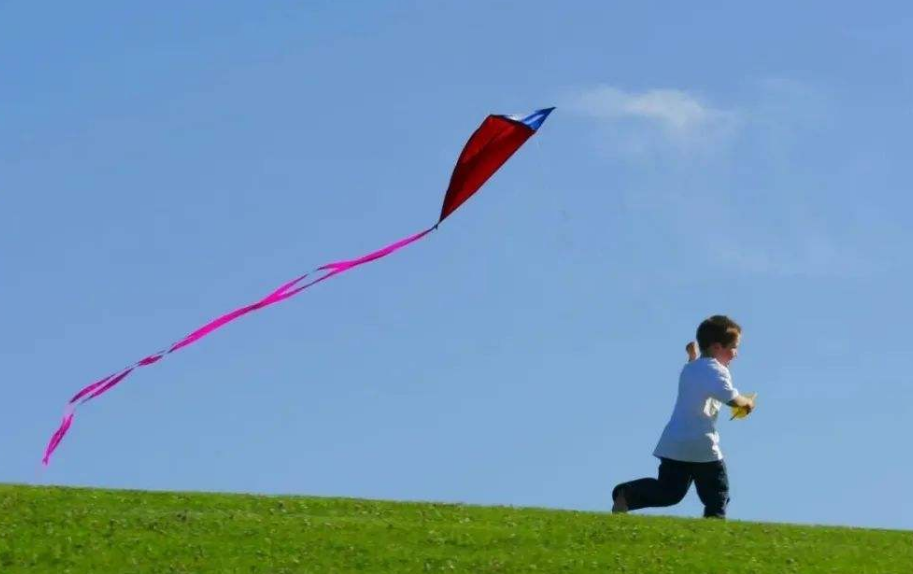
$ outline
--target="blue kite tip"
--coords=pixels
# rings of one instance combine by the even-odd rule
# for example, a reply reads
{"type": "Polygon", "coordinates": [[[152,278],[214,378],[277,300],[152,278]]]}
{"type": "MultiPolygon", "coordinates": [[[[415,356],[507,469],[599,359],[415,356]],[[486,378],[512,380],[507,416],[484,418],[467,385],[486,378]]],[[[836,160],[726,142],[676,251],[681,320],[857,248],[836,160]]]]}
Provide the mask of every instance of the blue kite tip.
{"type": "Polygon", "coordinates": [[[549,115],[556,107],[550,107],[537,110],[525,117],[519,120],[522,123],[534,130],[538,130],[538,129],[549,115]]]}

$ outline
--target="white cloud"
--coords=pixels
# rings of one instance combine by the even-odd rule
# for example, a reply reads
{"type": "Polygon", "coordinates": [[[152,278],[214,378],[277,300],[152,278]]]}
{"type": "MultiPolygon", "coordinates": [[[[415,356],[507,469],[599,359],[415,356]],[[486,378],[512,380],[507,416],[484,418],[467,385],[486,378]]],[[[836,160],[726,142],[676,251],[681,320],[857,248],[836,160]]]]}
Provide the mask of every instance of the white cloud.
{"type": "Polygon", "coordinates": [[[613,124],[614,129],[623,129],[624,148],[630,151],[645,151],[660,143],[672,144],[681,150],[693,150],[715,145],[724,141],[732,134],[738,123],[738,114],[734,111],[720,109],[712,106],[693,94],[678,89],[654,89],[641,92],[629,92],[610,86],[601,86],[579,92],[567,98],[566,106],[574,112],[613,124]]]}
{"type": "Polygon", "coordinates": [[[864,277],[895,269],[910,233],[882,203],[868,199],[850,205],[834,198],[834,188],[849,189],[838,174],[864,185],[877,163],[855,150],[844,163],[835,163],[830,155],[847,149],[834,146],[827,156],[821,152],[823,139],[838,133],[845,111],[828,88],[787,78],[749,79],[744,85],[727,90],[739,98],[723,105],[686,90],[668,89],[629,91],[606,85],[567,92],[562,107],[587,119],[585,131],[602,153],[634,159],[621,184],[612,179],[612,192],[631,221],[650,221],[650,228],[661,230],[670,245],[692,246],[717,267],[748,276],[846,279],[864,277]]]}

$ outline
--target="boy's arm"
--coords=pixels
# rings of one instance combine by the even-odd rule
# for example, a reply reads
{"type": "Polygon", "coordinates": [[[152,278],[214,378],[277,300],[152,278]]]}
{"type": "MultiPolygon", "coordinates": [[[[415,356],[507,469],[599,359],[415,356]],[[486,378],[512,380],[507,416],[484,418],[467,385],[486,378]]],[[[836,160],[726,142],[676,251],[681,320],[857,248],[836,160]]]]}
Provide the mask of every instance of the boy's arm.
{"type": "Polygon", "coordinates": [[[686,346],[686,352],[688,356],[688,362],[691,362],[697,359],[698,355],[696,342],[690,341],[686,346]]]}

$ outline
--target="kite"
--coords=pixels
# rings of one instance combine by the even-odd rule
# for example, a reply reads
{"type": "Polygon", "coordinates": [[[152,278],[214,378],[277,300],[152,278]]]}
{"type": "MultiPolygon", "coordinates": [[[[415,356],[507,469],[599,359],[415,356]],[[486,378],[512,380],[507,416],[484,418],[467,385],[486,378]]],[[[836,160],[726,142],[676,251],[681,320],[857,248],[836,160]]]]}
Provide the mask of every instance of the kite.
{"type": "Polygon", "coordinates": [[[104,394],[120,383],[136,370],[153,365],[172,353],[196,342],[218,329],[247,314],[270,306],[293,297],[308,288],[343,272],[384,257],[428,235],[465,202],[537,131],[554,108],[544,108],[523,117],[499,115],[489,115],[467,141],[454,168],[437,223],[431,227],[364,256],[325,264],[284,284],[260,300],[220,316],[180,339],[168,347],[150,355],[79,390],[66,404],[62,422],[50,439],[41,462],[47,467],[52,455],[72,425],[77,407],[104,394]],[[318,276],[306,281],[312,275],[318,276]]]}

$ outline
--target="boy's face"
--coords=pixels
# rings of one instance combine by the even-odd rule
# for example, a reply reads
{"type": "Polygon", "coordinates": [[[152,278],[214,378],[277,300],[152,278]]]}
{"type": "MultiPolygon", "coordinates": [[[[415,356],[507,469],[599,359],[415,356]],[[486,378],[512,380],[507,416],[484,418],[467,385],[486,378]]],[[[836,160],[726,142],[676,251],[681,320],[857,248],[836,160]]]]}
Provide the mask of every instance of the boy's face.
{"type": "Polygon", "coordinates": [[[738,351],[741,337],[740,334],[730,346],[724,346],[718,343],[714,343],[711,347],[711,353],[714,359],[715,359],[723,365],[728,367],[732,360],[734,360],[738,355],[738,351]]]}

